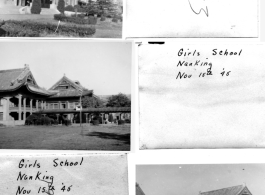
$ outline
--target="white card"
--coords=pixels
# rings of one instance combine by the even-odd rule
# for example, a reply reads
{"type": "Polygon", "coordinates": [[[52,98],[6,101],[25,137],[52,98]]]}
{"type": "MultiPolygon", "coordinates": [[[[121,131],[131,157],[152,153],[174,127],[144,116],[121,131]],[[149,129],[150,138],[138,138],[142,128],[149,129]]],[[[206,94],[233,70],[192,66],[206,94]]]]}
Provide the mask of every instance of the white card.
{"type": "Polygon", "coordinates": [[[164,45],[141,45],[139,48],[139,92],[140,114],[140,146],[142,149],[159,148],[216,148],[239,147],[265,147],[265,133],[264,135],[265,123],[264,119],[265,113],[265,92],[263,89],[265,86],[265,46],[261,44],[201,44],[193,45],[169,42],[164,45]]]}
{"type": "Polygon", "coordinates": [[[16,195],[23,194],[44,194],[53,195],[78,194],[83,195],[87,194],[100,195],[105,194],[120,195],[124,195],[128,194],[128,184],[127,163],[127,159],[126,155],[108,154],[90,154],[86,155],[74,155],[26,156],[0,156],[0,171],[2,179],[0,183],[1,189],[1,194],[6,195],[12,194],[16,195]]]}
{"type": "Polygon", "coordinates": [[[259,16],[258,15],[259,5],[257,0],[175,0],[165,0],[161,1],[157,0],[127,0],[125,36],[138,38],[167,37],[214,37],[258,37],[258,21],[259,16]]]}

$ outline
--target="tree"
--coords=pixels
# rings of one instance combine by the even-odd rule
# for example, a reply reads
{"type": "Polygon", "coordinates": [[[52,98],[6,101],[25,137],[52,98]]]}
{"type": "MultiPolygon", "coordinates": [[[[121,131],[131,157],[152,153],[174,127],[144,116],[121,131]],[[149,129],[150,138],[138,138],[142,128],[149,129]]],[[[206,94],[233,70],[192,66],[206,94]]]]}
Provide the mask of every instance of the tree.
{"type": "Polygon", "coordinates": [[[93,96],[86,96],[84,97],[83,97],[81,101],[82,103],[82,107],[87,108],[94,108],[103,107],[103,103],[100,99],[93,96]]]}
{"type": "Polygon", "coordinates": [[[108,101],[106,105],[108,107],[130,107],[131,105],[131,100],[124,94],[120,93],[117,95],[112,95],[112,96],[108,98],[108,101]]]}
{"type": "Polygon", "coordinates": [[[60,11],[63,15],[64,14],[65,6],[65,1],[63,0],[59,0],[57,8],[59,12],[60,11]]]}
{"type": "Polygon", "coordinates": [[[41,0],[33,0],[32,6],[31,9],[31,13],[34,14],[40,14],[41,12],[41,0]]]}

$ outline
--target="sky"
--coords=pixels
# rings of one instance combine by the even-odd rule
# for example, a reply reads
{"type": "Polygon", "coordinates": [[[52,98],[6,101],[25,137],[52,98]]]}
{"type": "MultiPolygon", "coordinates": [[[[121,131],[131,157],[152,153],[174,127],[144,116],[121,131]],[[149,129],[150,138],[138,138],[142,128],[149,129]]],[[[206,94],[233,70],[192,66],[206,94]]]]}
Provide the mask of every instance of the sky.
{"type": "Polygon", "coordinates": [[[265,190],[265,164],[226,164],[204,165],[189,165],[138,165],[136,168],[136,181],[140,186],[146,195],[198,195],[200,191],[203,192],[208,191],[245,184],[253,195],[263,195],[265,190]]]}
{"type": "Polygon", "coordinates": [[[25,64],[28,64],[33,75],[39,86],[48,89],[54,85],[58,81],[62,78],[64,74],[71,80],[77,80],[85,87],[94,90],[95,95],[112,95],[120,93],[131,94],[131,77],[132,55],[132,45],[130,42],[106,41],[67,41],[51,41],[45,40],[47,41],[25,41],[1,42],[0,47],[1,54],[0,63],[0,70],[23,68],[25,64]]]}

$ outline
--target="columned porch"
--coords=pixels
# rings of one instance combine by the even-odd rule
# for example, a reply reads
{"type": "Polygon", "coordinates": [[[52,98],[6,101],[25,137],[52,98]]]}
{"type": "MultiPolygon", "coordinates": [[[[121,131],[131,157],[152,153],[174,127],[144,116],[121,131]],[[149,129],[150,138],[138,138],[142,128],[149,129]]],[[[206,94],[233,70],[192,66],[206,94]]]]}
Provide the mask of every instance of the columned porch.
{"type": "Polygon", "coordinates": [[[11,125],[24,124],[27,117],[31,114],[38,111],[46,109],[46,102],[41,100],[35,99],[21,95],[19,93],[19,95],[11,97],[0,97],[0,123],[2,123],[7,125],[11,125]]]}

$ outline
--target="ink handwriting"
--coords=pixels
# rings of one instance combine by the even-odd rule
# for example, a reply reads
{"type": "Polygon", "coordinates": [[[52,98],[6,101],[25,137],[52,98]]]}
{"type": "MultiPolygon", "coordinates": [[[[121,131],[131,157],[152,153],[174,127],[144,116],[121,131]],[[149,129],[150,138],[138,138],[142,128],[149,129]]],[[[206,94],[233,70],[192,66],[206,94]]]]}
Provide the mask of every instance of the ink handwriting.
{"type": "MultiPolygon", "coordinates": [[[[52,173],[51,174],[52,170],[43,170],[43,168],[39,160],[35,160],[21,159],[18,164],[19,171],[16,180],[19,182],[23,182],[23,183],[18,183],[20,184],[17,188],[16,195],[25,194],[30,194],[34,193],[34,189],[27,189],[31,187],[27,186],[22,186],[24,182],[23,181],[31,182],[37,181],[41,181],[42,184],[44,183],[48,185],[42,185],[36,189],[37,190],[37,194],[41,194],[54,195],[56,191],[60,190],[63,192],[70,192],[73,187],[73,185],[69,184],[65,185],[62,182],[62,186],[54,185],[54,181],[55,179],[52,173]],[[34,173],[26,171],[30,169],[34,173]]],[[[56,158],[51,161],[53,169],[58,169],[61,167],[69,167],[82,166],[84,159],[82,156],[80,159],[71,161],[71,160],[66,159],[62,159],[56,158]]]]}
{"type": "Polygon", "coordinates": [[[188,0],[189,2],[190,7],[193,12],[198,15],[201,14],[202,10],[206,15],[208,17],[209,17],[209,13],[208,8],[206,5],[206,9],[201,8],[199,11],[200,12],[196,12],[193,8],[190,2],[190,0],[188,0]]]}

